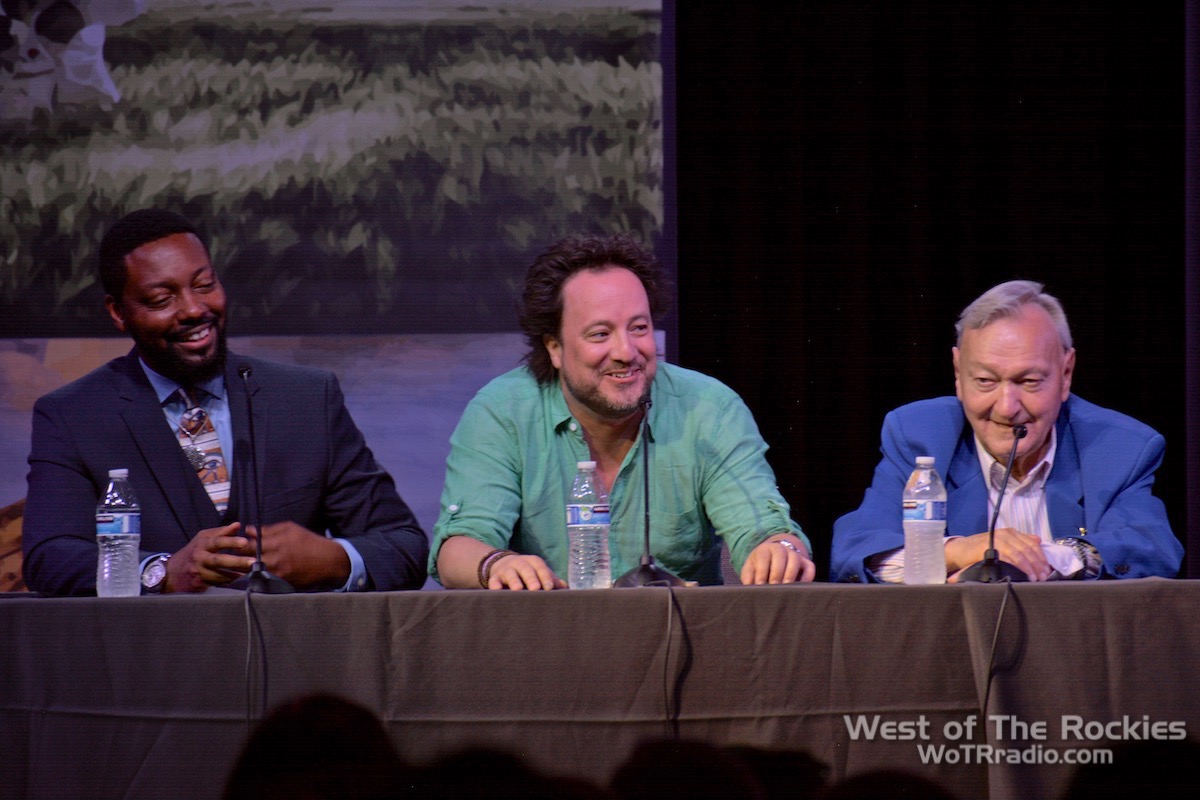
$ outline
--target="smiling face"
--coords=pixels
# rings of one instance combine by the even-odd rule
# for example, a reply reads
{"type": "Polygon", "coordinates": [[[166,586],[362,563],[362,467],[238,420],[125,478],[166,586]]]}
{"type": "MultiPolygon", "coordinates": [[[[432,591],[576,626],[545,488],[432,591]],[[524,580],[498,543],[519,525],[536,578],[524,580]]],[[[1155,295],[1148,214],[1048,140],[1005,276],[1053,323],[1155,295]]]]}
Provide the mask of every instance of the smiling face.
{"type": "Polygon", "coordinates": [[[186,386],[192,386],[213,377],[223,369],[225,357],[225,294],[203,244],[191,233],[177,233],[143,245],[125,257],[127,279],[121,297],[106,296],[106,306],[117,328],[133,337],[142,358],[153,370],[186,386]]]}
{"type": "Polygon", "coordinates": [[[953,350],[956,392],[976,436],[994,458],[1005,462],[1012,447],[1014,424],[1025,424],[1029,433],[1019,444],[1013,473],[1019,480],[1039,461],[1046,451],[1061,405],[1069,395],[1075,359],[1074,348],[1065,350],[1050,316],[1038,305],[1026,304],[1016,316],[996,319],[981,328],[964,330],[958,347],[953,350]]]}
{"type": "Polygon", "coordinates": [[[590,418],[610,422],[624,420],[638,411],[640,402],[648,393],[656,371],[656,344],[647,294],[639,278],[631,271],[617,266],[596,270],[584,270],[570,277],[562,286],[562,319],[559,337],[546,336],[544,342],[572,413],[584,423],[590,418]]]}

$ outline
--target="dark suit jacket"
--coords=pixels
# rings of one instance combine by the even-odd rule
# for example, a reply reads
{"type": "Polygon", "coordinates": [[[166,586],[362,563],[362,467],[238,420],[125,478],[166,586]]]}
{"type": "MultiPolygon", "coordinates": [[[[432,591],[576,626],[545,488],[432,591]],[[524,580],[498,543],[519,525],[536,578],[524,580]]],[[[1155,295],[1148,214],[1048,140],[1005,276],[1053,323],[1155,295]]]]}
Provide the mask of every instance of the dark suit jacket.
{"type": "MultiPolygon", "coordinates": [[[[1171,530],[1162,502],[1151,493],[1155,472],[1162,460],[1166,442],[1160,434],[1134,419],[1071,395],[1061,408],[1056,425],[1058,441],[1055,459],[1046,485],[1048,518],[1054,537],[1078,537],[1080,528],[1086,529],[1086,540],[1098,549],[1104,561],[1103,575],[1121,577],[1176,576],[1184,549],[1171,530]]],[[[989,529],[987,488],[979,463],[973,432],[956,397],[944,397],[912,403],[889,412],[883,424],[882,457],[860,507],[835,522],[831,561],[833,581],[873,580],[864,563],[872,555],[902,547],[901,494],[918,455],[933,455],[947,488],[947,535],[972,535],[989,529]]]]}
{"type": "Polygon", "coordinates": [[[96,579],[95,507],[111,468],[127,468],[142,509],[142,553],[177,552],[199,531],[233,521],[254,522],[246,395],[237,367],[249,365],[264,524],[291,520],[315,531],[350,540],[362,556],[374,589],[420,588],[426,576],[427,538],[388,475],[377,463],[347,411],[337,379],[326,371],[277,364],[228,354],[226,382],[234,439],[232,495],[225,516],[217,512],[174,436],[134,351],[43,397],[35,404],[23,540],[25,577],[30,590],[55,594],[94,594],[96,579]]]}

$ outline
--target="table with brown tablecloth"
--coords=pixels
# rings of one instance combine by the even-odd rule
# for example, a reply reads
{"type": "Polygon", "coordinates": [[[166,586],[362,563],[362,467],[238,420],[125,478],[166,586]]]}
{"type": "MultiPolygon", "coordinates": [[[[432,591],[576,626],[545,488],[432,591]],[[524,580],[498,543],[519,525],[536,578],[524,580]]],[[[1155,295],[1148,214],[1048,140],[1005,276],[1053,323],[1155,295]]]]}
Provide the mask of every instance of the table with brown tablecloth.
{"type": "MultiPolygon", "coordinates": [[[[1125,738],[1200,731],[1200,583],[1149,579],[1123,582],[912,587],[837,585],[574,591],[527,593],[473,591],[254,596],[265,648],[269,704],[310,692],[335,692],[370,708],[381,717],[404,757],[418,763],[469,745],[499,746],[543,770],[605,782],[640,740],[672,736],[777,749],[802,749],[829,765],[833,779],[875,768],[903,768],[934,778],[963,798],[1055,796],[1076,768],[1053,760],[1094,757],[1097,733],[1125,738]],[[989,695],[990,723],[979,716],[990,670],[995,673],[989,695]],[[1004,617],[989,668],[996,620],[1003,603],[1004,617]]],[[[216,798],[243,742],[263,689],[257,649],[247,670],[248,612],[243,595],[231,592],[202,595],[99,599],[0,596],[0,786],[5,797],[161,797],[164,785],[194,787],[196,798],[216,798]]]]}

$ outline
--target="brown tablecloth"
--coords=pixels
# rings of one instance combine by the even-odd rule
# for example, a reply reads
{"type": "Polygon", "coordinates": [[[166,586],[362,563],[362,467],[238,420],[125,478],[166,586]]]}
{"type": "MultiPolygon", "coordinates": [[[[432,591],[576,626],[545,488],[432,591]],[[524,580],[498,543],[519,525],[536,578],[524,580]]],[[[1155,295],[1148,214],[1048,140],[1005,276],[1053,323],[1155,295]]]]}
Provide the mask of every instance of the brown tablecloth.
{"type": "MultiPolygon", "coordinates": [[[[641,739],[666,736],[807,751],[830,766],[833,778],[881,767],[899,767],[937,779],[961,797],[1048,797],[1058,795],[1075,768],[1058,760],[1095,757],[1095,732],[1127,738],[1155,722],[1161,731],[1200,732],[1200,583],[1152,580],[1015,586],[1009,594],[998,641],[988,712],[1000,722],[980,718],[996,619],[1007,590],[1001,586],[910,587],[831,585],[622,590],[541,593],[429,592],[254,597],[266,647],[269,703],[316,691],[333,691],[373,709],[384,721],[403,756],[419,763],[471,743],[498,746],[527,758],[538,768],[605,782],[641,739]]],[[[5,797],[161,797],[193,786],[196,798],[216,798],[248,731],[247,714],[259,701],[258,667],[247,677],[247,618],[241,594],[98,599],[0,598],[0,786],[5,797]]]]}

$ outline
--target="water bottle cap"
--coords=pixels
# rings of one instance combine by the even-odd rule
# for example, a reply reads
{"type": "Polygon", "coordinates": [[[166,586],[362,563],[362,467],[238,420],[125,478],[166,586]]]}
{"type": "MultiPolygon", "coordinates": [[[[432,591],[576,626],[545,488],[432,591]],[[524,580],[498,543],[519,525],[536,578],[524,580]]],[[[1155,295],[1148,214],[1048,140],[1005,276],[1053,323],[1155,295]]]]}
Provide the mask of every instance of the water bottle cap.
{"type": "Polygon", "coordinates": [[[929,456],[920,456],[916,458],[916,466],[924,468],[933,467],[936,461],[935,457],[929,456]]]}
{"type": "Polygon", "coordinates": [[[577,468],[583,470],[594,470],[596,466],[596,461],[578,461],[577,464],[577,468]]]}
{"type": "Polygon", "coordinates": [[[111,479],[128,479],[128,468],[121,468],[119,469],[110,469],[107,476],[111,479]]]}

